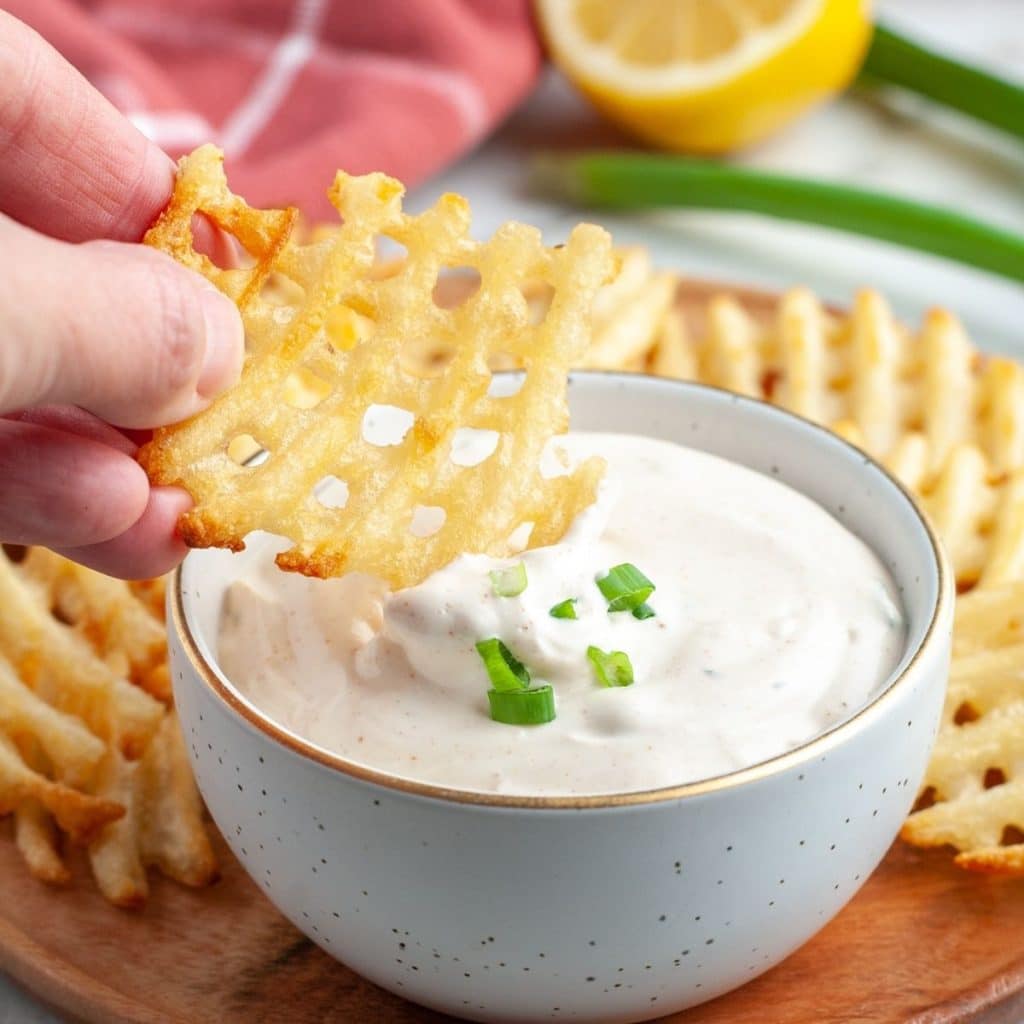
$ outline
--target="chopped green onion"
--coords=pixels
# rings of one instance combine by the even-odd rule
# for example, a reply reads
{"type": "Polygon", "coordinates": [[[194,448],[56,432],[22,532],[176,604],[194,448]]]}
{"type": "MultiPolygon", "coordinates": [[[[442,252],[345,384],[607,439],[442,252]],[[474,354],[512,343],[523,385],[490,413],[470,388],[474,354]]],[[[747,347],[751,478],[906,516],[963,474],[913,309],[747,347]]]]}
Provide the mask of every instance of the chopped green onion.
{"type": "Polygon", "coordinates": [[[570,619],[574,620],[578,618],[575,606],[577,598],[568,598],[554,605],[549,611],[550,616],[559,619],[570,619]]]}
{"type": "Polygon", "coordinates": [[[624,563],[610,569],[606,576],[597,580],[597,585],[603,595],[608,601],[608,612],[631,611],[642,605],[655,590],[654,584],[631,563],[624,563]]]}
{"type": "Polygon", "coordinates": [[[489,575],[492,583],[493,592],[499,597],[515,597],[522,593],[527,587],[527,576],[525,564],[521,562],[512,567],[491,571],[489,575]]]}
{"type": "Polygon", "coordinates": [[[556,717],[554,695],[551,685],[546,684],[530,689],[522,689],[511,691],[489,690],[488,695],[491,716],[494,721],[510,725],[535,725],[550,722],[556,717]]]}
{"type": "Polygon", "coordinates": [[[501,692],[520,691],[528,686],[531,678],[528,670],[497,637],[478,642],[475,646],[483,661],[488,675],[494,689],[501,692]]]}
{"type": "Polygon", "coordinates": [[[634,684],[634,671],[628,655],[621,651],[606,652],[595,646],[589,646],[587,650],[587,656],[593,665],[598,683],[605,687],[624,687],[634,684]]]}
{"type": "Polygon", "coordinates": [[[649,605],[645,603],[643,603],[632,609],[632,616],[639,620],[644,620],[656,616],[656,611],[649,605]]]}

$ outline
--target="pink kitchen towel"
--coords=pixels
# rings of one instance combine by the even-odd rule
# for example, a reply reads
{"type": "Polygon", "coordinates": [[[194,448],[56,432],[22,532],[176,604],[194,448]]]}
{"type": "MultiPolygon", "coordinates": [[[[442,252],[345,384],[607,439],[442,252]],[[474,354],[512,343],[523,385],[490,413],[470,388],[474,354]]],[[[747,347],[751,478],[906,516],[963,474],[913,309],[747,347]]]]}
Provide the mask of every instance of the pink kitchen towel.
{"type": "Polygon", "coordinates": [[[380,169],[413,185],[472,147],[526,94],[538,74],[541,58],[527,0],[6,0],[5,8],[41,33],[149,137],[175,157],[209,140],[224,148],[232,188],[255,205],[297,204],[313,220],[332,216],[324,192],[338,167],[356,174],[380,169]]]}

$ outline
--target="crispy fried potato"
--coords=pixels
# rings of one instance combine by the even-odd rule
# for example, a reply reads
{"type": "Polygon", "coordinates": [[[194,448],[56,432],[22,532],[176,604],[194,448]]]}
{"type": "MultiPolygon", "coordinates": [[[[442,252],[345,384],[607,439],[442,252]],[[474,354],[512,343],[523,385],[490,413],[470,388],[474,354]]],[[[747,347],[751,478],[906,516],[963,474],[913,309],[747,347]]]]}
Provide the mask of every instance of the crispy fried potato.
{"type": "Polygon", "coordinates": [[[137,599],[128,583],[108,577],[57,555],[43,547],[29,548],[20,566],[21,573],[44,588],[52,607],[64,621],[72,625],[87,638],[94,650],[116,671],[161,700],[167,701],[170,697],[166,667],[166,640],[161,620],[153,615],[148,605],[137,599]]]}
{"type": "Polygon", "coordinates": [[[51,616],[45,595],[4,556],[0,556],[0,651],[16,668],[20,676],[44,702],[61,711],[81,718],[91,731],[108,743],[116,743],[127,757],[138,757],[156,730],[164,711],[163,705],[111,669],[94,651],[87,639],[51,616]]]}
{"type": "Polygon", "coordinates": [[[146,866],[153,866],[180,883],[195,887],[207,885],[217,877],[217,864],[203,823],[202,804],[189,767],[176,715],[167,714],[140,762],[130,763],[114,752],[104,765],[99,791],[127,808],[126,816],[108,827],[88,849],[95,880],[108,900],[121,907],[135,907],[144,903],[149,893],[146,866]]]}
{"type": "Polygon", "coordinates": [[[954,846],[957,850],[956,863],[969,869],[991,872],[1024,874],[1024,844],[1018,840],[1024,832],[1024,778],[1019,773],[1024,760],[1024,580],[991,588],[980,588],[958,598],[953,662],[940,731],[924,782],[927,799],[906,821],[901,834],[905,840],[919,846],[954,846]]]}
{"type": "Polygon", "coordinates": [[[52,766],[55,776],[72,787],[81,788],[89,785],[105,752],[105,744],[79,720],[48,705],[23,684],[8,661],[0,654],[0,729],[16,743],[22,739],[30,739],[39,746],[52,766]]]}
{"type": "Polygon", "coordinates": [[[39,880],[51,885],[68,885],[71,880],[71,874],[61,858],[59,851],[59,834],[52,818],[37,800],[26,800],[15,809],[15,842],[32,875],[39,880]]]}
{"type": "Polygon", "coordinates": [[[104,825],[124,815],[124,808],[118,803],[74,789],[61,783],[52,781],[29,767],[22,758],[15,744],[5,735],[0,732],[0,815],[11,813],[24,803],[34,800],[52,814],[61,828],[77,841],[87,843],[104,825]]]}
{"type": "Polygon", "coordinates": [[[189,886],[204,886],[216,876],[217,866],[205,828],[201,802],[190,771],[175,713],[143,692],[143,688],[170,700],[166,645],[162,631],[163,581],[129,584],[105,578],[48,552],[30,549],[16,565],[0,554],[0,815],[14,813],[15,842],[33,876],[55,886],[72,880],[61,853],[61,832],[86,845],[97,882],[106,897],[120,906],[137,907],[148,897],[147,866],[154,866],[169,877],[189,886]]]}
{"type": "Polygon", "coordinates": [[[464,551],[506,554],[515,527],[532,522],[531,546],[558,540],[577,512],[593,500],[602,470],[601,460],[588,460],[570,475],[543,478],[539,458],[548,439],[567,428],[566,373],[587,348],[589,311],[595,294],[614,269],[608,236],[596,226],[579,226],[563,248],[546,249],[535,230],[510,223],[484,244],[469,239],[469,206],[450,194],[422,215],[403,214],[401,185],[379,173],[354,178],[340,172],[328,194],[344,220],[339,230],[305,246],[287,242],[292,217],[287,211],[255,212],[228,191],[219,151],[205,146],[180,162],[173,200],[145,239],[204,274],[238,302],[246,327],[248,350],[241,381],[203,413],[183,424],[160,430],[138,458],[155,483],[184,486],[196,501],[178,525],[189,545],[241,548],[251,530],[267,530],[292,540],[293,547],[277,556],[280,567],[322,577],[366,570],[399,587],[414,584],[464,551]],[[221,270],[192,248],[191,219],[202,212],[238,239],[256,262],[245,270],[221,270]],[[413,423],[399,444],[379,445],[364,438],[363,421],[371,406],[394,406],[412,415],[413,423]],[[500,437],[495,454],[474,467],[461,467],[449,459],[453,438],[462,427],[495,430],[500,437]],[[410,339],[435,339],[454,354],[432,378],[409,373],[401,357],[410,339]],[[442,308],[433,300],[438,277],[447,268],[468,268],[480,275],[480,287],[455,308],[442,308]],[[525,368],[522,387],[511,397],[490,397],[489,358],[506,353],[525,368]],[[288,380],[300,370],[320,379],[329,392],[312,408],[287,403],[288,380]],[[375,242],[389,236],[409,253],[389,277],[375,271],[375,242]],[[540,322],[533,324],[523,286],[535,278],[548,283],[554,295],[540,322]],[[348,484],[345,507],[328,509],[316,499],[315,487],[330,474],[348,484]],[[447,515],[439,529],[425,537],[409,529],[419,506],[441,507],[447,515]],[[299,287],[294,302],[270,301],[259,292],[271,271],[299,287]],[[240,465],[228,452],[234,439],[249,434],[269,455],[240,465]]]}

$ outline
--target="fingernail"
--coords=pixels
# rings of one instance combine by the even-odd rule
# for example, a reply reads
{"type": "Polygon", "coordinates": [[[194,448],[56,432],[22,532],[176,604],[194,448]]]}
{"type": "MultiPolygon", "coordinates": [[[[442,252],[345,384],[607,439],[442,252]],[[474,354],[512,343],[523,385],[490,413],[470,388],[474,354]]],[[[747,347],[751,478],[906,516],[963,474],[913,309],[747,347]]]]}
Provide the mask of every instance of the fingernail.
{"type": "Polygon", "coordinates": [[[203,363],[196,385],[196,390],[201,398],[211,398],[236,382],[240,373],[244,350],[244,330],[239,313],[233,302],[219,291],[211,286],[201,290],[201,305],[205,328],[205,351],[203,363]]]}

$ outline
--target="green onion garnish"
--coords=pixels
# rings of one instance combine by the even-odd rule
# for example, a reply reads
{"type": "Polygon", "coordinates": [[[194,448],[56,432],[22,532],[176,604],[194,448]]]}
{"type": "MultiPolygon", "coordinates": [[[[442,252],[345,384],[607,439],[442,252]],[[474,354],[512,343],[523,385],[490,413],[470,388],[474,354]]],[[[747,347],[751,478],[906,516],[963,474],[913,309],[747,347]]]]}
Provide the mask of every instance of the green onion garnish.
{"type": "Polygon", "coordinates": [[[554,605],[549,611],[550,616],[557,619],[577,619],[577,615],[575,606],[577,598],[568,598],[554,605]]]}
{"type": "Polygon", "coordinates": [[[633,668],[627,653],[620,651],[606,652],[595,646],[589,646],[587,650],[587,657],[593,664],[598,683],[605,687],[625,687],[633,684],[634,680],[633,668]]]}
{"type": "Polygon", "coordinates": [[[531,725],[542,724],[552,721],[556,717],[554,695],[550,685],[545,684],[531,689],[520,689],[512,691],[490,690],[488,696],[491,716],[494,721],[511,725],[531,725]]]}
{"type": "Polygon", "coordinates": [[[632,609],[632,616],[639,620],[644,620],[655,616],[656,612],[651,606],[645,603],[643,603],[632,609]]]}
{"type": "Polygon", "coordinates": [[[499,597],[515,597],[522,593],[527,587],[527,576],[525,564],[521,562],[514,566],[507,568],[490,571],[489,575],[492,583],[493,592],[499,597]]]}
{"type": "Polygon", "coordinates": [[[528,686],[531,678],[528,670],[509,650],[498,638],[491,638],[478,642],[475,646],[483,661],[488,675],[494,689],[500,692],[509,692],[521,690],[528,686]]]}
{"type": "Polygon", "coordinates": [[[631,611],[642,605],[655,590],[654,584],[632,564],[624,563],[610,569],[606,576],[597,580],[597,585],[603,595],[608,601],[608,612],[631,611]]]}

